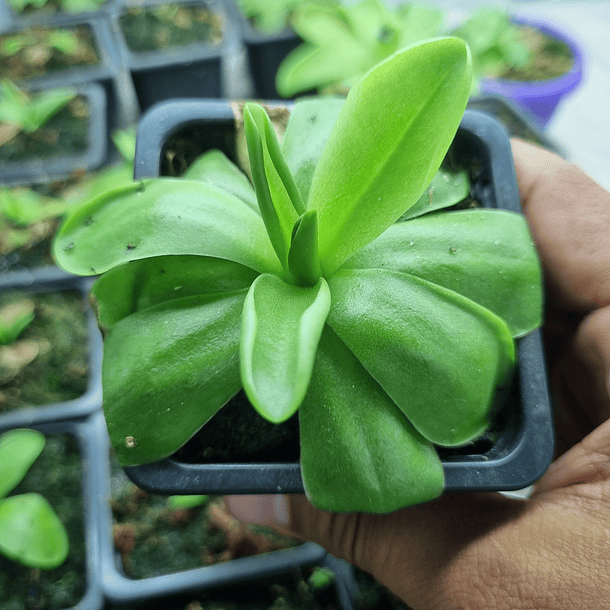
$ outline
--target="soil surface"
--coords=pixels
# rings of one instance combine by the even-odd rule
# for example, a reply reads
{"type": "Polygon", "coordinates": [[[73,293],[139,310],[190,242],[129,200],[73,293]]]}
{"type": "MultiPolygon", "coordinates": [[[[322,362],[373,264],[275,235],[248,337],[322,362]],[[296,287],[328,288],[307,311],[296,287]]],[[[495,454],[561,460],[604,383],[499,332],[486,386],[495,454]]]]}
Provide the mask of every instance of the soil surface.
{"type": "MultiPolygon", "coordinates": [[[[88,333],[83,296],[77,291],[63,291],[34,294],[13,291],[0,295],[0,305],[23,298],[33,299],[35,306],[35,318],[12,346],[0,346],[0,413],[7,410],[30,406],[42,405],[75,399],[86,391],[88,380],[88,333]],[[8,365],[2,363],[2,354],[21,342],[37,345],[37,356],[28,364],[24,364],[14,376],[6,372],[8,365]]],[[[8,361],[14,360],[12,354],[7,354],[8,361]]]]}
{"type": "Polygon", "coordinates": [[[216,44],[220,42],[222,38],[221,23],[218,17],[204,6],[195,6],[171,4],[164,4],[153,8],[132,8],[126,11],[120,18],[120,24],[127,43],[130,49],[135,52],[153,51],[195,43],[206,42],[216,44]]]}
{"type": "Polygon", "coordinates": [[[22,80],[43,75],[77,66],[86,66],[98,64],[100,60],[91,28],[85,24],[74,27],[66,28],[49,28],[39,27],[31,28],[14,33],[8,33],[0,36],[0,74],[4,77],[13,80],[22,80]],[[22,40],[27,41],[18,52],[13,53],[9,50],[22,40]],[[66,45],[63,39],[67,33],[73,38],[73,45],[66,45]],[[59,46],[54,42],[54,38],[58,33],[63,38],[59,46]]]}
{"type": "Polygon", "coordinates": [[[22,131],[17,133],[10,139],[4,142],[0,142],[0,163],[25,161],[32,159],[53,157],[62,158],[82,153],[87,149],[88,141],[88,130],[90,111],[89,105],[84,97],[77,96],[49,120],[44,126],[29,134],[22,131]]]}
{"type": "Polygon", "coordinates": [[[69,436],[47,436],[47,443],[41,455],[28,472],[25,478],[10,495],[29,492],[38,492],[46,498],[59,516],[68,531],[70,550],[67,560],[62,566],[51,570],[39,570],[25,567],[0,555],[0,607],[4,610],[55,610],[74,607],[84,595],[86,585],[83,504],[81,494],[82,464],[76,440],[69,436]]]}
{"type": "Polygon", "coordinates": [[[564,42],[547,35],[532,27],[517,26],[521,40],[532,53],[532,58],[529,64],[521,68],[513,66],[509,66],[497,74],[488,76],[504,79],[519,81],[541,81],[558,77],[568,72],[574,66],[574,58],[570,49],[564,42]]]}

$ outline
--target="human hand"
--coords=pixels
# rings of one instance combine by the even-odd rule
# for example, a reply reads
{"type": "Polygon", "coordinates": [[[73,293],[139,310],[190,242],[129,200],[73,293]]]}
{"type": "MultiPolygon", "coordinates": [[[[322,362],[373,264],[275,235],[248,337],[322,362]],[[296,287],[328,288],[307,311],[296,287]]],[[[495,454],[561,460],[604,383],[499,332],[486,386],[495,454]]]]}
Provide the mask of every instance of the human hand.
{"type": "Polygon", "coordinates": [[[225,502],[240,520],[272,526],[283,533],[319,543],[334,554],[366,570],[416,610],[475,609],[610,609],[610,420],[610,273],[610,195],[574,166],[541,149],[516,140],[512,142],[522,202],[542,262],[547,288],[547,308],[544,332],[556,411],[557,457],[528,500],[514,500],[495,493],[447,493],[438,500],[385,515],[349,513],[335,514],[315,509],[303,496],[229,496],[225,502]]]}

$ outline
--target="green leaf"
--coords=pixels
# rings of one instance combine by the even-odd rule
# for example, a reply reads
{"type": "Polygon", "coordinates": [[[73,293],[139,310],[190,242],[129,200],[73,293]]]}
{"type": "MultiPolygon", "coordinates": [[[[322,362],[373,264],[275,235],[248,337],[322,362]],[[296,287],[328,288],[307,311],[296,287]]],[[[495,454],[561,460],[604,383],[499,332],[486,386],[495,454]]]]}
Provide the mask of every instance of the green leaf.
{"type": "Polygon", "coordinates": [[[180,447],[240,389],[238,351],[240,320],[246,291],[231,293],[194,296],[167,302],[137,312],[118,322],[105,337],[103,371],[104,410],[111,441],[122,465],[127,466],[153,462],[168,456],[180,447]]]}
{"type": "Polygon", "coordinates": [[[399,48],[403,48],[424,39],[435,37],[441,35],[444,18],[443,12],[439,9],[413,3],[402,4],[397,7],[397,14],[401,22],[399,48]]]}
{"type": "Polygon", "coordinates": [[[247,290],[257,276],[256,272],[249,268],[228,260],[197,256],[181,255],[157,257],[130,262],[110,270],[97,280],[92,289],[91,294],[96,303],[100,326],[106,331],[122,319],[135,312],[164,302],[201,294],[211,294],[247,290]]]}
{"type": "Polygon", "coordinates": [[[432,445],[417,433],[404,415],[341,340],[326,325],[318,350],[311,384],[299,411],[301,442],[301,467],[304,484],[308,496],[316,507],[335,512],[347,511],[388,512],[413,504],[430,500],[441,494],[444,486],[444,476],[441,463],[432,445]]]}
{"type": "Polygon", "coordinates": [[[31,300],[26,298],[0,306],[0,345],[9,345],[15,342],[21,334],[31,323],[35,317],[35,303],[31,300]]]}
{"type": "Polygon", "coordinates": [[[301,287],[286,283],[276,276],[266,274],[258,277],[250,288],[243,309],[240,349],[240,361],[242,382],[248,398],[259,413],[268,420],[277,423],[284,421],[294,414],[303,399],[310,380],[318,343],[330,306],[330,293],[323,277],[314,287],[301,287]]]}
{"type": "Polygon", "coordinates": [[[323,271],[331,275],[344,261],[391,225],[417,201],[436,173],[455,135],[469,96],[471,80],[471,69],[467,46],[460,39],[448,38],[421,43],[394,55],[371,71],[350,92],[316,168],[309,196],[308,207],[319,212],[320,255],[323,271]]]}
{"type": "Polygon", "coordinates": [[[470,193],[470,186],[467,172],[464,170],[453,170],[441,167],[435,175],[430,185],[425,189],[423,194],[418,200],[398,221],[404,221],[437,210],[449,207],[457,204],[463,201],[470,193]]]}
{"type": "Polygon", "coordinates": [[[345,102],[344,98],[325,97],[300,100],[295,103],[285,133],[282,146],[284,156],[298,188],[303,198],[307,200],[314,171],[319,159],[341,110],[345,102]]]}
{"type": "Polygon", "coordinates": [[[541,269],[527,224],[522,215],[506,211],[478,209],[428,215],[394,225],[345,263],[344,268],[376,268],[409,273],[454,291],[492,311],[506,322],[513,337],[523,336],[541,324],[542,306],[541,269]]]}
{"type": "Polygon", "coordinates": [[[195,508],[203,505],[207,503],[208,499],[208,495],[176,495],[168,497],[168,503],[171,507],[176,508],[187,508],[185,509],[195,508]]]}
{"type": "Polygon", "coordinates": [[[259,104],[247,103],[244,108],[244,123],[252,177],[261,214],[271,242],[284,268],[287,269],[287,257],[294,223],[305,210],[300,194],[283,156],[273,127],[267,114],[259,104]]]}
{"type": "Polygon", "coordinates": [[[171,254],[210,256],[232,260],[261,272],[281,273],[281,267],[272,249],[261,218],[240,200],[214,188],[194,181],[161,178],[142,181],[107,193],[77,209],[66,221],[58,233],[53,246],[54,258],[63,268],[78,275],[94,275],[132,260],[171,254]]]}
{"type": "Polygon", "coordinates": [[[199,181],[226,191],[242,201],[259,214],[258,204],[254,190],[248,179],[238,167],[234,164],[220,150],[211,150],[196,159],[183,175],[184,179],[199,181]]]}
{"type": "Polygon", "coordinates": [[[297,221],[293,229],[293,236],[288,258],[289,271],[297,284],[303,286],[312,286],[317,283],[321,275],[318,253],[318,238],[317,215],[315,210],[310,210],[301,216],[297,221]]]}
{"type": "Polygon", "coordinates": [[[63,564],[68,554],[69,548],[68,536],[64,526],[55,512],[46,499],[35,493],[28,493],[0,500],[0,552],[11,559],[29,567],[44,569],[52,569],[63,564]]]}
{"type": "Polygon", "coordinates": [[[42,452],[46,442],[44,435],[37,431],[29,429],[15,429],[0,435],[0,498],[5,497],[24,477],[29,469],[42,452]]]}
{"type": "Polygon", "coordinates": [[[454,446],[466,443],[481,435],[489,425],[489,416],[496,389],[510,377],[515,356],[514,345],[508,329],[502,320],[477,304],[453,292],[410,275],[378,269],[346,270],[336,272],[329,282],[333,305],[328,318],[329,324],[425,438],[439,445],[454,446]]]}
{"type": "Polygon", "coordinates": [[[32,133],[43,126],[76,96],[76,90],[69,88],[59,88],[41,92],[34,95],[27,108],[27,113],[24,112],[23,119],[24,132],[32,133]]]}
{"type": "Polygon", "coordinates": [[[68,210],[68,204],[61,200],[50,197],[46,197],[29,188],[5,188],[0,188],[0,209],[3,215],[17,225],[25,226],[62,215],[68,210]]]}

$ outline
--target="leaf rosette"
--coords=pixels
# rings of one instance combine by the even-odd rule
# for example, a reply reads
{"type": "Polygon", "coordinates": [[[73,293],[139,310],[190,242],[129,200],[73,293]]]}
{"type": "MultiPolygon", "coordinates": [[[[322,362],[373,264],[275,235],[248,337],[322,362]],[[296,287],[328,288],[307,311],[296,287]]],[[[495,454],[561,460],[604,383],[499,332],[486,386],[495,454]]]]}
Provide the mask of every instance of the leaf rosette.
{"type": "Polygon", "coordinates": [[[443,202],[427,202],[428,193],[460,123],[470,92],[471,64],[466,44],[453,37],[419,43],[392,56],[367,73],[346,99],[308,99],[296,103],[281,145],[263,108],[249,102],[243,112],[253,184],[219,151],[208,152],[180,179],[151,179],[107,193],[74,212],[63,225],[54,245],[55,258],[66,270],[83,275],[103,273],[92,290],[105,336],[103,379],[105,416],[113,445],[124,466],[154,462],[172,454],[243,387],[254,408],[266,419],[280,423],[299,411],[303,484],[312,503],[327,510],[386,512],[441,495],[445,477],[434,445],[460,446],[480,436],[489,425],[496,390],[509,380],[515,359],[514,339],[540,324],[541,304],[540,268],[526,222],[520,214],[482,209],[442,212],[443,202]]]}

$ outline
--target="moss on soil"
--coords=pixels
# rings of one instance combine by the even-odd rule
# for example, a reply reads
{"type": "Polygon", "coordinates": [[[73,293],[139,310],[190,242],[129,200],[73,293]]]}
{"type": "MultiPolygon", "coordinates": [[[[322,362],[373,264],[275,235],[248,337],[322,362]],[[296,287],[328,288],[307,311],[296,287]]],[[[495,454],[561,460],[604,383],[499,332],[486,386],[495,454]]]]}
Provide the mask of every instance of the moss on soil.
{"type": "Polygon", "coordinates": [[[54,508],[68,531],[70,550],[67,560],[62,566],[51,570],[39,570],[25,567],[0,555],[0,607],[4,610],[53,610],[74,607],[83,596],[86,586],[83,505],[81,494],[82,476],[82,464],[76,440],[69,436],[50,436],[42,453],[28,472],[25,478],[10,495],[29,492],[40,492],[54,508]]]}
{"type": "Polygon", "coordinates": [[[85,392],[88,380],[88,334],[83,296],[77,291],[59,291],[40,294],[32,294],[21,292],[3,293],[0,297],[0,304],[13,301],[24,296],[34,299],[36,305],[34,321],[25,330],[20,338],[38,342],[41,347],[39,355],[15,377],[0,387],[0,412],[25,406],[40,405],[75,399],[85,392]]]}
{"type": "Polygon", "coordinates": [[[30,134],[21,131],[12,139],[0,146],[0,163],[24,161],[32,159],[53,157],[62,158],[84,152],[87,147],[87,139],[90,109],[85,98],[78,96],[54,116],[42,127],[30,134]]]}
{"type": "Polygon", "coordinates": [[[98,64],[100,60],[91,28],[85,24],[73,27],[65,28],[53,28],[35,27],[15,33],[0,34],[0,74],[4,77],[16,81],[44,75],[77,66],[86,66],[98,64]],[[56,31],[67,31],[74,32],[78,40],[78,47],[73,53],[67,54],[48,44],[49,36],[56,31]],[[4,45],[19,36],[29,36],[32,40],[18,52],[14,54],[7,54],[3,49],[4,45]]]}
{"type": "Polygon", "coordinates": [[[152,8],[129,8],[120,18],[120,24],[127,43],[130,49],[135,52],[144,52],[176,47],[198,42],[219,43],[222,37],[220,21],[216,15],[205,7],[198,5],[192,6],[186,5],[165,4],[152,8]]]}

